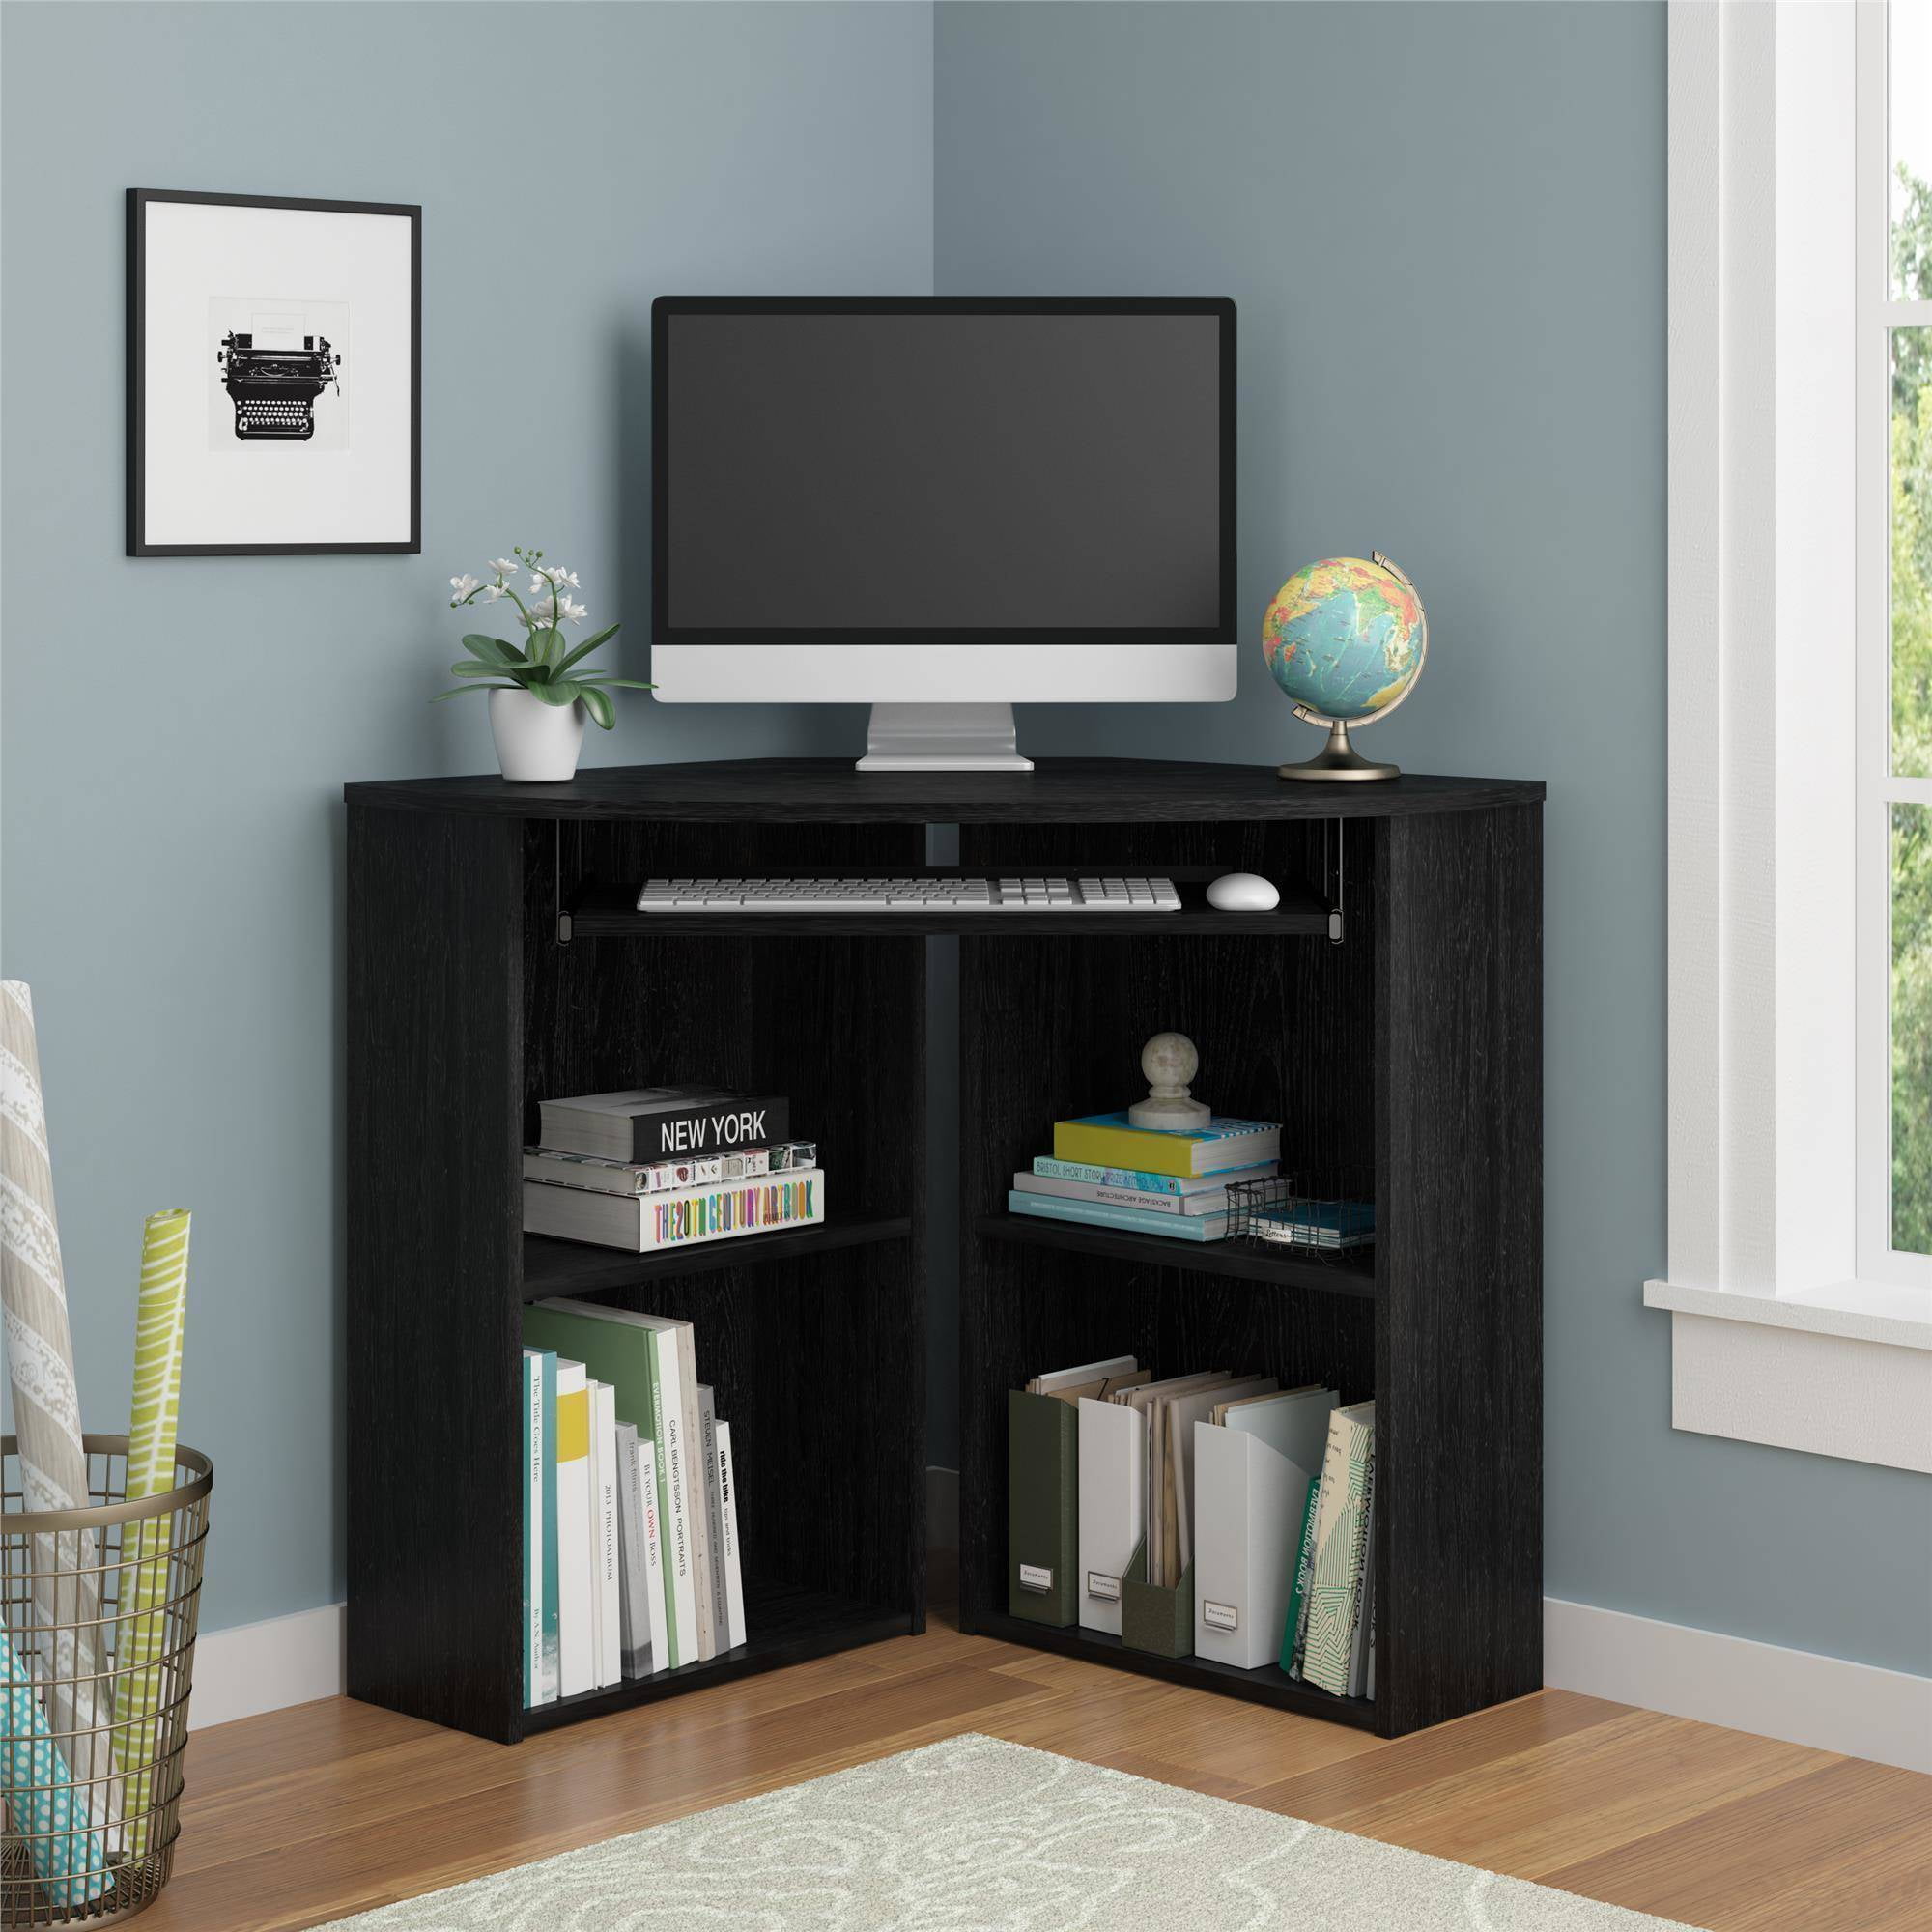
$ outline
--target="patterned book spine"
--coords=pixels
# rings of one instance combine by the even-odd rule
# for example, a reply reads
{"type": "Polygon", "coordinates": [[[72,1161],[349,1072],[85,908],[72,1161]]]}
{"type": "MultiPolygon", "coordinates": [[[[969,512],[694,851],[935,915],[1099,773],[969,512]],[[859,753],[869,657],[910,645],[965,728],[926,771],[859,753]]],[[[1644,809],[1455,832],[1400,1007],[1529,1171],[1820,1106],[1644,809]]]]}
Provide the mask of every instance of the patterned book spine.
{"type": "Polygon", "coordinates": [[[105,1847],[99,1833],[91,1828],[86,1793],[75,1784],[34,1689],[33,1672],[5,1634],[0,1632],[0,1695],[4,1695],[5,1739],[0,1741],[0,1777],[4,1777],[6,1802],[15,1832],[24,1837],[34,1873],[53,1907],[67,1909],[99,1897],[107,1885],[105,1847]]]}
{"type": "Polygon", "coordinates": [[[1332,1418],[1323,1472],[1322,1520],[1319,1526],[1305,1637],[1304,1671],[1308,1681],[1337,1695],[1347,1694],[1351,1643],[1359,1602],[1357,1592],[1373,1477],[1373,1413],[1366,1404],[1359,1414],[1338,1409],[1332,1418]]]}
{"type": "Polygon", "coordinates": [[[1293,1678],[1301,1677],[1310,1582],[1312,1575],[1320,1482],[1319,1477],[1310,1482],[1304,1502],[1302,1530],[1285,1627],[1280,1667],[1293,1678]]]}
{"type": "MultiPolygon", "coordinates": [[[[49,1148],[30,990],[24,981],[0,981],[0,1282],[23,1507],[30,1511],[78,1509],[91,1503],[52,1185],[49,1148]]],[[[59,1565],[51,1537],[35,1539],[33,1615],[56,1731],[92,1736],[97,1727],[95,1631],[99,1613],[93,1537],[82,1536],[78,1564],[59,1565]]]]}
{"type": "MultiPolygon", "coordinates": [[[[161,1494],[174,1487],[190,1225],[188,1211],[173,1210],[149,1215],[144,1225],[127,1488],[128,1501],[161,1494]]],[[[135,1565],[128,1572],[116,1678],[115,1769],[127,1781],[120,1815],[127,1820],[128,1855],[137,1859],[145,1852],[150,1834],[151,1767],[156,1751],[156,1716],[160,1702],[165,1622],[164,1604],[169,1567],[168,1519],[151,1518],[134,1524],[135,1565]]]]}
{"type": "Polygon", "coordinates": [[[647,1249],[712,1240],[781,1227],[817,1222],[823,1219],[822,1176],[813,1171],[781,1179],[773,1177],[744,1185],[724,1185],[712,1192],[645,1203],[647,1249]]]}

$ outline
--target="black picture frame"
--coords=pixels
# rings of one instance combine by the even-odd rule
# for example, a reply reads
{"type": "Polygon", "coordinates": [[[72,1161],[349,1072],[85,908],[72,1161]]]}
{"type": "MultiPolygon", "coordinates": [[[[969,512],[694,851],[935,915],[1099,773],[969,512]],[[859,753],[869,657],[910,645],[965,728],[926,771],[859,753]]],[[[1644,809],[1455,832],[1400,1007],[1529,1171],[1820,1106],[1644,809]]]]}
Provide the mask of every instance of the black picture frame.
{"type": "Polygon", "coordinates": [[[421,216],[420,205],[131,188],[127,191],[127,554],[131,557],[355,554],[413,554],[421,553],[421,216]],[[410,533],[407,541],[168,544],[149,542],[145,534],[147,209],[156,202],[402,217],[410,222],[410,533]]]}

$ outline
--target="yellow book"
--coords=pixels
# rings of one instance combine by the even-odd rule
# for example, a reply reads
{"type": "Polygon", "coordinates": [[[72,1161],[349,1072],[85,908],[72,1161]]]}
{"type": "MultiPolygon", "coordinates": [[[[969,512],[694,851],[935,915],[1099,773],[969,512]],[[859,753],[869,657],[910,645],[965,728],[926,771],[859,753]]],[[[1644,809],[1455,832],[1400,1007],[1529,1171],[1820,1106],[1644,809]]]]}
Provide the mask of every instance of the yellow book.
{"type": "Polygon", "coordinates": [[[1281,1130],[1277,1123],[1214,1117],[1198,1132],[1168,1132],[1132,1127],[1124,1112],[1056,1122],[1053,1151],[1055,1159],[1183,1178],[1197,1177],[1278,1159],[1281,1130]]]}

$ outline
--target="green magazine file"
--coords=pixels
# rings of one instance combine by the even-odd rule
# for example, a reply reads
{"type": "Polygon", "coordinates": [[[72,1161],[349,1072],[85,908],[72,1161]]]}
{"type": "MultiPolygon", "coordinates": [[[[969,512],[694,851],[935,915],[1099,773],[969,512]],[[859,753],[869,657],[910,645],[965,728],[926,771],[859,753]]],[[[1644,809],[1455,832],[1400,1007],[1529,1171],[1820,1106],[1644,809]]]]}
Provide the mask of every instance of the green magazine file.
{"type": "Polygon", "coordinates": [[[1076,1621],[1078,1455],[1077,1413],[1074,1405],[1052,1397],[1012,1390],[1009,1394],[1009,1608],[1011,1615],[1054,1627],[1068,1627],[1076,1621]]]}
{"type": "Polygon", "coordinates": [[[1194,1653],[1194,1567],[1191,1560],[1184,1568],[1179,1584],[1170,1588],[1147,1582],[1146,1540],[1137,1545],[1122,1579],[1122,1644],[1171,1658],[1186,1658],[1194,1653]]]}

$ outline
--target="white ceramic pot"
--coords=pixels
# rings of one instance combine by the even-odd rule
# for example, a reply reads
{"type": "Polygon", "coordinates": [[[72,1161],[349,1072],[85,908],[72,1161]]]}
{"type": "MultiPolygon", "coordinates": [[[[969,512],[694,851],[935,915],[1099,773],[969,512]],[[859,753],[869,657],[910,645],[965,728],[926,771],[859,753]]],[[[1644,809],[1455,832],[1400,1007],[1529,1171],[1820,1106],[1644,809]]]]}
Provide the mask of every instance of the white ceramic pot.
{"type": "Polygon", "coordinates": [[[496,689],[489,693],[489,713],[501,773],[507,780],[523,781],[558,781],[573,779],[579,761],[587,715],[581,700],[568,706],[551,705],[525,690],[496,689]]]}

